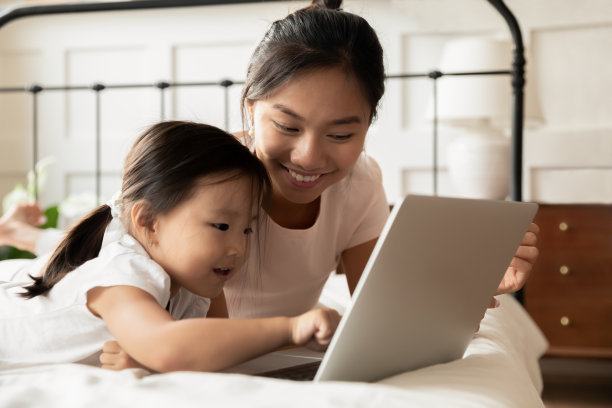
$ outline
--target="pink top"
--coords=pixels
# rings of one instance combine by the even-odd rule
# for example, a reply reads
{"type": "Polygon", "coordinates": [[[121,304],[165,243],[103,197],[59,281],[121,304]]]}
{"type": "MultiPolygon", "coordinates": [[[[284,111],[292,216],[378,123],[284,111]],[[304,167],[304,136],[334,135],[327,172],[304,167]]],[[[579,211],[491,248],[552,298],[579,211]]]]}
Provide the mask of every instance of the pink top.
{"type": "Polygon", "coordinates": [[[231,317],[295,316],[311,309],[316,305],[324,285],[331,273],[335,270],[343,251],[376,238],[380,235],[389,213],[388,203],[383,189],[381,171],[374,159],[363,154],[348,177],[325,190],[322,195],[319,215],[313,226],[307,229],[287,229],[278,225],[264,213],[262,227],[258,234],[261,247],[253,245],[245,274],[237,276],[226,284],[225,293],[231,317]]]}

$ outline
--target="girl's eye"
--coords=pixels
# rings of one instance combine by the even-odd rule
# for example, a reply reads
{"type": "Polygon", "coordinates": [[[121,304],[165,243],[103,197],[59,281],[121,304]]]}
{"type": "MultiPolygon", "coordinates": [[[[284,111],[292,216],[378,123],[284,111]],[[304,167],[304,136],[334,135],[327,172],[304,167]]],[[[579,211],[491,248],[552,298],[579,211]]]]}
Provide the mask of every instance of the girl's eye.
{"type": "Polygon", "coordinates": [[[249,227],[250,228],[247,228],[243,231],[245,235],[249,235],[249,234],[253,233],[253,229],[249,227]]]}
{"type": "Polygon", "coordinates": [[[229,224],[223,223],[212,223],[211,225],[215,228],[216,228],[222,231],[227,231],[229,228],[229,224]]]}
{"type": "Polygon", "coordinates": [[[286,126],[278,122],[274,121],[273,120],[273,124],[280,130],[286,132],[298,132],[299,130],[299,129],[286,126]]]}

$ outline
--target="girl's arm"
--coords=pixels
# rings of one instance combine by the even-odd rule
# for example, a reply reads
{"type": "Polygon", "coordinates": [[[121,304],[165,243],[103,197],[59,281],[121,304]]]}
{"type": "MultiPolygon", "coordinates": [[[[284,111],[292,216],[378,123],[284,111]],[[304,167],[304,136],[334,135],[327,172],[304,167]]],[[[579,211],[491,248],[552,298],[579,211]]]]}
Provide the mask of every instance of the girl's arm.
{"type": "Polygon", "coordinates": [[[304,344],[311,343],[321,348],[327,346],[340,319],[339,315],[331,309],[312,311],[294,318],[279,317],[275,318],[239,320],[219,319],[190,319],[175,321],[146,291],[130,286],[95,287],[88,292],[88,306],[93,314],[103,319],[113,335],[127,353],[140,363],[156,371],[163,372],[184,370],[199,371],[214,371],[226,368],[289,344],[304,344]]]}

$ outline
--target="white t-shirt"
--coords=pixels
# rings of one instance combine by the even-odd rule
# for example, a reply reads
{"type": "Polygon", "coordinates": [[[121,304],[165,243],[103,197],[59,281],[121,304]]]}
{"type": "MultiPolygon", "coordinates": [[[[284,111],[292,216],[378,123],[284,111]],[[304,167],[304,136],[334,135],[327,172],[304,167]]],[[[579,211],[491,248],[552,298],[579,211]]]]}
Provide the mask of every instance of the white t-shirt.
{"type": "MultiPolygon", "coordinates": [[[[35,253],[38,257],[34,260],[25,260],[21,259],[4,261],[0,263],[0,281],[12,281],[25,279],[29,283],[28,273],[33,270],[39,270],[44,266],[54,250],[65,235],[65,232],[57,229],[50,228],[43,230],[35,245],[35,253]],[[38,266],[33,266],[23,267],[32,262],[36,262],[38,266]]],[[[201,318],[206,316],[210,305],[210,299],[198,296],[181,287],[175,296],[171,298],[168,309],[170,313],[175,320],[190,318],[201,318]]],[[[103,247],[110,241],[116,240],[120,238],[113,231],[117,228],[121,234],[123,230],[115,226],[119,224],[111,224],[108,229],[103,243],[103,247]]]]}
{"type": "Polygon", "coordinates": [[[343,251],[378,237],[388,217],[389,209],[383,187],[380,169],[375,161],[363,153],[349,176],[325,190],[322,194],[318,218],[309,229],[289,229],[281,227],[264,213],[261,229],[257,235],[261,246],[253,245],[245,272],[226,283],[225,290],[230,317],[244,317],[293,316],[306,312],[316,305],[324,285],[330,275],[336,268],[343,251]]]}
{"type": "MultiPolygon", "coordinates": [[[[30,299],[23,298],[17,294],[24,292],[24,278],[28,273],[37,274],[46,256],[36,261],[22,262],[21,269],[12,275],[13,280],[6,282],[0,272],[0,367],[26,363],[65,362],[83,362],[98,365],[96,356],[101,350],[104,342],[113,339],[103,320],[93,315],[87,307],[87,293],[91,288],[124,285],[137,287],[151,294],[162,307],[167,307],[170,295],[170,278],[160,266],[152,260],[139,243],[123,229],[119,220],[114,219],[107,230],[99,256],[85,263],[65,276],[46,294],[30,299]]],[[[174,312],[182,317],[205,316],[207,310],[202,310],[206,302],[194,299],[195,295],[183,290],[182,301],[176,304],[174,312]]],[[[18,264],[14,262],[8,266],[18,264]]]]}

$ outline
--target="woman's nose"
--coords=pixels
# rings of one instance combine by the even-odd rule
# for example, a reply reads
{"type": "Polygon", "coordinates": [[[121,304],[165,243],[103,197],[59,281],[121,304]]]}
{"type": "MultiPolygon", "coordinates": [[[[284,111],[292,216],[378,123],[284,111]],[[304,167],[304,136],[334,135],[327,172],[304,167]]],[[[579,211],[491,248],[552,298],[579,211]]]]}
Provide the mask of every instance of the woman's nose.
{"type": "Polygon", "coordinates": [[[292,163],[297,165],[307,171],[320,170],[325,168],[326,164],[326,157],[324,143],[318,135],[308,134],[303,134],[298,139],[295,144],[291,153],[291,159],[292,163]]]}

